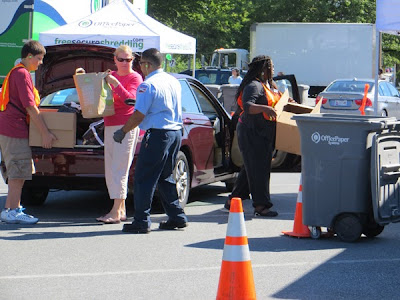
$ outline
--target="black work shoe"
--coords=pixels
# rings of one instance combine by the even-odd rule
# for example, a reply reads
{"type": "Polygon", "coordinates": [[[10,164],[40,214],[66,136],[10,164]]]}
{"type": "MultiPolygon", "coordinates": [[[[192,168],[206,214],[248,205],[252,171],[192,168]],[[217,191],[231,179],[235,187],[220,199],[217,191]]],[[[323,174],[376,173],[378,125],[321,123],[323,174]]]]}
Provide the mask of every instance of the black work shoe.
{"type": "Polygon", "coordinates": [[[254,216],[257,217],[274,217],[278,216],[278,213],[275,211],[270,210],[266,208],[265,208],[261,210],[255,210],[254,212],[254,216]]]}
{"type": "Polygon", "coordinates": [[[186,222],[178,223],[178,222],[167,220],[169,221],[164,221],[160,222],[159,227],[159,229],[168,230],[172,230],[184,228],[188,226],[188,223],[186,222]]]}
{"type": "Polygon", "coordinates": [[[149,228],[144,228],[137,225],[139,224],[133,223],[131,224],[124,224],[123,227],[122,231],[126,233],[139,234],[145,234],[150,233],[151,229],[149,228]]]}

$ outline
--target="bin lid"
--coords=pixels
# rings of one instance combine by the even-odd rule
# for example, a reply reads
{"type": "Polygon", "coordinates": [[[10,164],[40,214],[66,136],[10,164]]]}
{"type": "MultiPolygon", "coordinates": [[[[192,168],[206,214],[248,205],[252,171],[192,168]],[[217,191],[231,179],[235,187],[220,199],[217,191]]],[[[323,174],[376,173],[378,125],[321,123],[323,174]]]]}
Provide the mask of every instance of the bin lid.
{"type": "Polygon", "coordinates": [[[372,130],[388,127],[390,124],[394,124],[398,123],[395,117],[368,116],[356,115],[343,114],[321,113],[311,113],[307,114],[301,114],[293,115],[291,119],[302,122],[323,122],[349,124],[367,125],[371,127],[369,128],[372,130]]]}
{"type": "Polygon", "coordinates": [[[371,183],[372,201],[375,221],[380,225],[384,225],[393,222],[400,222],[400,159],[399,155],[400,151],[400,132],[398,132],[388,130],[381,133],[370,133],[370,138],[372,135],[371,156],[371,183]]]}

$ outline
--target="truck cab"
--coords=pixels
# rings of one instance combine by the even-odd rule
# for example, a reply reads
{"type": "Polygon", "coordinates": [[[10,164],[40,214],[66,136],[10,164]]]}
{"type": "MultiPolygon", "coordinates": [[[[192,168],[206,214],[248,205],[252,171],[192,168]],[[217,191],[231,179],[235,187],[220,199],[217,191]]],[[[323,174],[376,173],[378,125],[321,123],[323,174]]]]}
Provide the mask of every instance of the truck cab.
{"type": "Polygon", "coordinates": [[[217,68],[228,69],[237,68],[240,70],[248,70],[249,54],[248,50],[242,49],[227,49],[222,48],[214,50],[211,59],[210,64],[208,68],[217,68]]]}

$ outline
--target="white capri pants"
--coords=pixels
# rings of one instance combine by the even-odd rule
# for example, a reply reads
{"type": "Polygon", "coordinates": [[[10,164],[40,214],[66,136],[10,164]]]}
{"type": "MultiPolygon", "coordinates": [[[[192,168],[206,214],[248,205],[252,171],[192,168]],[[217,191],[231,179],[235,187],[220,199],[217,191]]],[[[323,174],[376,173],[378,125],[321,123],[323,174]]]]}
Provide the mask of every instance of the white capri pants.
{"type": "Polygon", "coordinates": [[[139,132],[139,128],[137,127],[127,133],[121,144],[114,141],[113,136],[114,132],[123,127],[120,125],[117,126],[105,126],[104,138],[105,166],[105,177],[110,199],[126,199],[128,190],[127,186],[130,166],[131,166],[136,147],[139,132]]]}

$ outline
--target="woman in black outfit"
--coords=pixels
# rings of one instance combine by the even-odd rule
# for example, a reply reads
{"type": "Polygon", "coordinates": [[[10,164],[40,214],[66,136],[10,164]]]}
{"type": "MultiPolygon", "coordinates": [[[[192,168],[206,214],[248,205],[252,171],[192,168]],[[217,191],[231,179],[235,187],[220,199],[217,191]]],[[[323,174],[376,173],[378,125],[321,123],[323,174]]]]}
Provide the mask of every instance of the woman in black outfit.
{"type": "MultiPolygon", "coordinates": [[[[238,89],[236,96],[238,105],[242,109],[237,126],[238,141],[240,150],[243,157],[244,165],[244,169],[235,184],[235,188],[246,185],[245,181],[248,181],[250,192],[252,197],[255,216],[276,217],[278,213],[269,209],[274,205],[271,202],[269,189],[272,154],[274,149],[276,128],[276,113],[274,107],[281,96],[273,79],[274,67],[271,58],[267,56],[261,55],[254,58],[249,65],[249,69],[238,89]],[[247,172],[247,179],[245,175],[247,172]]],[[[225,206],[229,206],[229,200],[225,206]]],[[[235,189],[232,194],[235,195],[235,189]]]]}

